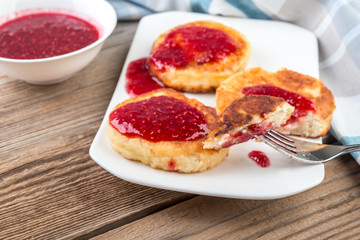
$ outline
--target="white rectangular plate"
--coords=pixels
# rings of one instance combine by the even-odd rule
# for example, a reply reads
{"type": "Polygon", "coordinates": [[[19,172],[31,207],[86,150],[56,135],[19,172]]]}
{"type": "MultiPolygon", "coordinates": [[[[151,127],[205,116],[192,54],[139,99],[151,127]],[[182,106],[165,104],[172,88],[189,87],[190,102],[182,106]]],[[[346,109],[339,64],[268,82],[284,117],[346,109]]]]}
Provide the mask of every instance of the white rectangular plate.
{"type": "MultiPolygon", "coordinates": [[[[127,67],[130,62],[139,58],[148,56],[154,41],[160,34],[178,25],[197,20],[213,20],[234,28],[246,35],[252,47],[248,68],[258,66],[270,71],[276,71],[283,67],[316,77],[319,75],[318,60],[318,50],[316,38],[312,33],[299,27],[283,22],[220,17],[194,13],[180,12],[167,12],[151,15],[143,18],[140,22],[121,74],[119,81],[102,123],[90,148],[90,156],[103,168],[122,179],[139,184],[159,188],[177,191],[206,195],[247,199],[271,199],[289,196],[306,190],[319,184],[324,179],[324,169],[323,164],[315,165],[306,165],[292,160],[261,143],[255,141],[251,141],[232,147],[229,155],[223,162],[211,169],[201,173],[184,174],[153,169],[138,162],[128,160],[112,149],[106,135],[106,128],[109,114],[116,104],[128,98],[125,88],[125,75],[127,67]],[[253,150],[259,150],[265,152],[270,159],[271,165],[263,169],[247,157],[248,153],[253,150]]],[[[196,98],[209,106],[215,106],[215,97],[213,92],[208,94],[185,94],[190,97],[196,98]]]]}

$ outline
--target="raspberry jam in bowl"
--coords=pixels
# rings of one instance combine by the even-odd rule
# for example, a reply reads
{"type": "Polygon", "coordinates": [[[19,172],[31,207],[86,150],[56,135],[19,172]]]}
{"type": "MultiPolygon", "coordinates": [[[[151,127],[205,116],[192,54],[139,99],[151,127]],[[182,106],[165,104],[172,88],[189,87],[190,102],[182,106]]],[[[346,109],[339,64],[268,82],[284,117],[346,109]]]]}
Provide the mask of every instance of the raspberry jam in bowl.
{"type": "Polygon", "coordinates": [[[12,1],[0,1],[0,74],[17,79],[23,80],[32,84],[51,84],[60,82],[65,80],[88,65],[95,57],[100,50],[104,42],[114,30],[117,22],[116,13],[112,7],[107,1],[95,0],[54,0],[50,1],[44,0],[37,0],[27,1],[16,0],[12,1]]]}

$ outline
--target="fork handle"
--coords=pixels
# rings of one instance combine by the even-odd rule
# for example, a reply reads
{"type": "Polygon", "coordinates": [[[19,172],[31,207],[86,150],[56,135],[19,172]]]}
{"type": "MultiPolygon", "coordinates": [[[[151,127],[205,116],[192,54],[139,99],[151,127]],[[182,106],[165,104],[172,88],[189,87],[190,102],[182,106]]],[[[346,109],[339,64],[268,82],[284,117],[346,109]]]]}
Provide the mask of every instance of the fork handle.
{"type": "Polygon", "coordinates": [[[352,145],[347,145],[343,146],[345,147],[343,151],[347,153],[351,153],[353,152],[360,151],[360,144],[356,144],[352,145]]]}

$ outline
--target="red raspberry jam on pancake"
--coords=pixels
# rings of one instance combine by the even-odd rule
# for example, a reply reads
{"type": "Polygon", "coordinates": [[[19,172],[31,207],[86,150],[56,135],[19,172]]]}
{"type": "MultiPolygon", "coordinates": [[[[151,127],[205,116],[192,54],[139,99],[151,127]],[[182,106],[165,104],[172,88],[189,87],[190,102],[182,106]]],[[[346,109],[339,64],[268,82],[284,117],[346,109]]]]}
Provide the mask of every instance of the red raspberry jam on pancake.
{"type": "Polygon", "coordinates": [[[166,96],[158,96],[127,104],[116,109],[111,113],[109,119],[111,126],[115,128],[118,132],[128,137],[140,137],[146,140],[154,142],[165,141],[193,141],[205,137],[208,133],[208,126],[204,114],[197,109],[175,98],[166,96]]]}
{"type": "Polygon", "coordinates": [[[245,87],[241,92],[245,95],[266,95],[283,98],[286,102],[293,106],[295,109],[287,123],[293,122],[302,117],[307,115],[309,111],[316,113],[316,106],[313,102],[306,98],[296,93],[288,91],[278,87],[271,85],[257,85],[259,86],[245,87]]]}
{"type": "Polygon", "coordinates": [[[215,62],[224,58],[236,50],[236,46],[233,40],[225,33],[217,29],[195,26],[183,26],[169,33],[162,44],[158,47],[156,51],[152,53],[149,59],[158,71],[163,71],[167,67],[181,68],[185,67],[193,61],[201,64],[204,63],[215,62]]]}

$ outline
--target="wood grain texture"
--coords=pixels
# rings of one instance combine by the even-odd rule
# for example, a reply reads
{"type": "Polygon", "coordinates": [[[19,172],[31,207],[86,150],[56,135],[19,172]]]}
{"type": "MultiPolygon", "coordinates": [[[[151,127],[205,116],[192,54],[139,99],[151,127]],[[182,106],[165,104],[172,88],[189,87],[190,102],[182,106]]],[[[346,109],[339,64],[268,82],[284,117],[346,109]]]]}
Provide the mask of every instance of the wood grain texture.
{"type": "Polygon", "coordinates": [[[352,239],[357,239],[360,235],[360,169],[357,163],[349,156],[344,156],[337,160],[325,164],[326,177],[319,186],[299,194],[282,199],[261,201],[229,199],[203,196],[199,196],[166,209],[98,236],[93,239],[352,239]]]}
{"type": "Polygon", "coordinates": [[[90,145],[102,120],[118,79],[138,23],[129,22],[124,24],[119,24],[112,35],[106,42],[101,52],[89,66],[63,83],[49,86],[36,86],[5,77],[0,78],[0,197],[0,239],[56,239],[82,237],[90,237],[139,218],[192,196],[188,194],[184,194],[145,187],[120,180],[104,170],[91,159],[88,153],[90,145]]]}

